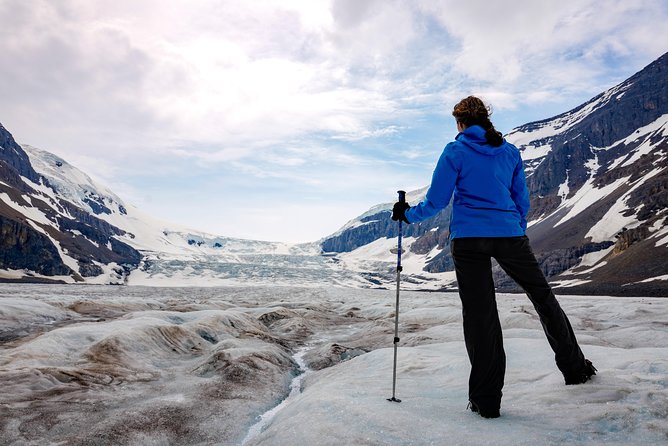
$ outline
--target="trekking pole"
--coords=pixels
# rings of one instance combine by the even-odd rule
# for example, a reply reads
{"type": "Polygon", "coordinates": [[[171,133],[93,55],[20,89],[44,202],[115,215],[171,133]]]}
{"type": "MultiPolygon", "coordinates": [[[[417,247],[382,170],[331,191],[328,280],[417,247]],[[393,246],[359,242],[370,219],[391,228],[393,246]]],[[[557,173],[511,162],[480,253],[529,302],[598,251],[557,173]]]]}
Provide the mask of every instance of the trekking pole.
{"type": "MultiPolygon", "coordinates": [[[[398,333],[399,313],[400,278],[400,273],[402,270],[401,262],[402,246],[402,220],[399,219],[398,247],[397,256],[396,283],[396,297],[395,320],[394,345],[394,355],[393,376],[392,397],[387,399],[388,401],[400,403],[400,399],[396,398],[396,380],[397,358],[397,349],[399,341],[398,333]]],[[[402,203],[405,202],[405,191],[400,190],[398,193],[398,201],[402,203]]]]}

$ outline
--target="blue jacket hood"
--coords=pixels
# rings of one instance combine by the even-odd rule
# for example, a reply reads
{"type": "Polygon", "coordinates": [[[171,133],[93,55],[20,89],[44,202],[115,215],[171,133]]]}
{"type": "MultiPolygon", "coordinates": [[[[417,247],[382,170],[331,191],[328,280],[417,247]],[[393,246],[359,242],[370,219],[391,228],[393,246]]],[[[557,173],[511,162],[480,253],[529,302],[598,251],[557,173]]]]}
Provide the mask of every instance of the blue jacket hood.
{"type": "Polygon", "coordinates": [[[500,150],[503,145],[495,147],[488,144],[485,135],[486,131],[480,126],[474,125],[466,128],[464,131],[459,133],[455,138],[458,141],[478,152],[485,155],[492,156],[497,156],[504,151],[500,150]]]}
{"type": "Polygon", "coordinates": [[[505,141],[498,148],[487,144],[484,129],[479,126],[470,126],[456,136],[456,140],[446,145],[438,161],[432,177],[432,181],[424,200],[406,211],[405,218],[412,223],[422,221],[435,215],[448,204],[453,196],[453,200],[450,229],[450,238],[475,237],[512,237],[524,235],[527,227],[527,216],[530,204],[520,152],[515,146],[505,141]]]}

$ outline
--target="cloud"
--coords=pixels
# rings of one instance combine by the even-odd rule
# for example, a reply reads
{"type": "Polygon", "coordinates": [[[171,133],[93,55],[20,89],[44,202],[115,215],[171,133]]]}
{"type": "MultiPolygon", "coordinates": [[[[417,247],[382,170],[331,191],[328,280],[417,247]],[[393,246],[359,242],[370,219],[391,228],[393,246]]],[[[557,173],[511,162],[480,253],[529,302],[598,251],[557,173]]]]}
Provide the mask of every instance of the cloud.
{"type": "Polygon", "coordinates": [[[3,0],[0,4],[0,51],[4,55],[0,78],[0,120],[20,141],[53,151],[122,190],[143,190],[150,183],[170,191],[176,178],[185,189],[201,179],[215,183],[218,174],[228,189],[244,195],[263,189],[265,182],[297,201],[306,187],[323,195],[328,188],[349,196],[356,190],[372,204],[380,191],[396,190],[394,183],[401,181],[412,184],[428,181],[436,154],[454,132],[450,115],[451,106],[464,95],[479,94],[492,104],[503,126],[518,125],[575,106],[632,74],[667,50],[657,35],[668,19],[668,4],[661,0],[564,0],[556,4],[549,0],[460,1],[448,0],[260,0],[245,3],[234,0],[168,1],[98,0],[3,0]]]}
{"type": "Polygon", "coordinates": [[[538,89],[569,92],[590,91],[611,68],[607,58],[612,54],[635,57],[647,61],[665,52],[665,44],[651,38],[652,30],[663,28],[668,13],[666,4],[655,0],[642,0],[635,2],[616,0],[602,2],[598,0],[566,0],[556,4],[549,0],[512,0],[500,2],[488,2],[484,0],[472,0],[464,7],[453,1],[424,1],[419,4],[425,14],[432,15],[461,45],[450,62],[454,71],[471,80],[501,88],[522,97],[522,92],[538,89]]]}
{"type": "MultiPolygon", "coordinates": [[[[605,60],[611,54],[628,54],[638,46],[657,52],[657,40],[644,27],[661,19],[660,3],[615,1],[602,5],[594,0],[562,2],[558,7],[546,0],[492,2],[473,0],[464,7],[453,1],[406,1],[250,2],[211,1],[185,5],[179,2],[120,2],[44,1],[25,2],[6,0],[1,16],[8,17],[2,49],[13,63],[2,73],[3,96],[53,123],[52,135],[59,127],[82,135],[94,129],[87,142],[91,143],[102,134],[127,134],[136,144],[167,147],[184,140],[226,143],[233,147],[269,147],[278,142],[323,133],[351,141],[380,137],[425,113],[440,107],[444,99],[455,101],[465,89],[501,98],[502,107],[512,107],[508,94],[518,101],[535,99],[534,90],[544,91],[543,98],[558,98],[558,92],[591,89],[607,66],[605,60]]],[[[115,138],[117,149],[134,150],[128,138],[115,138]]]]}
{"type": "Polygon", "coordinates": [[[168,149],[167,153],[172,155],[178,158],[195,160],[205,165],[221,163],[226,163],[247,157],[253,151],[248,148],[227,147],[220,149],[216,149],[212,151],[177,148],[168,149]]]}

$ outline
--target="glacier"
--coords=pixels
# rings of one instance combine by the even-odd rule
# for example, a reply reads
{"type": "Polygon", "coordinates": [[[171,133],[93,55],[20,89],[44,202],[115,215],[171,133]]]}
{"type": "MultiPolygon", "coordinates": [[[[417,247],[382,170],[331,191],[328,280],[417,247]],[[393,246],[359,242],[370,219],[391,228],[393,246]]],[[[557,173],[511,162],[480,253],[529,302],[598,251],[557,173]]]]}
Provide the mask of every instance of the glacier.
{"type": "Polygon", "coordinates": [[[397,387],[400,404],[386,401],[391,394],[394,291],[327,286],[270,285],[211,287],[173,287],[0,284],[0,437],[2,444],[133,445],[179,444],[184,445],[386,445],[485,444],[508,445],[560,444],[579,445],[659,445],[668,442],[668,299],[654,298],[559,296],[585,353],[599,370],[590,383],[565,387],[536,314],[525,295],[498,294],[498,303],[508,359],[501,418],[488,421],[466,410],[469,367],[461,327],[461,307],[456,293],[401,291],[397,387]]]}

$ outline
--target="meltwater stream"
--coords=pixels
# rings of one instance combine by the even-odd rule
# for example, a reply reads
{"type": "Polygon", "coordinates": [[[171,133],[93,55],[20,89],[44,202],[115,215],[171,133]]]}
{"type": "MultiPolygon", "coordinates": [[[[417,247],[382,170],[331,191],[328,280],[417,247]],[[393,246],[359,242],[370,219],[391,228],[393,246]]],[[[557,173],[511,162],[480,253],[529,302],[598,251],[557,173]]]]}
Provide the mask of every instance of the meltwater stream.
{"type": "Polygon", "coordinates": [[[306,346],[299,349],[293,356],[294,361],[298,364],[298,374],[291,382],[289,395],[276,406],[259,416],[258,420],[249,430],[241,445],[245,445],[262,432],[275,416],[275,415],[301,393],[302,389],[302,383],[304,379],[311,370],[307,366],[303,358],[310,348],[306,346]]]}

